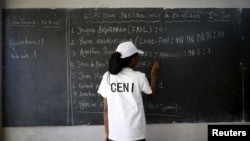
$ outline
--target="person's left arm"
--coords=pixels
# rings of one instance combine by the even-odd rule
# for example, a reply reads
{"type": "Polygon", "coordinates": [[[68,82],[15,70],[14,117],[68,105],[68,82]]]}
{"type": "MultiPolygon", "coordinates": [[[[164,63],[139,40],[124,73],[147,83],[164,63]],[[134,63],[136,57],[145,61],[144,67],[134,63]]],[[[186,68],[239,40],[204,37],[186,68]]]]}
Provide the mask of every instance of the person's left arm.
{"type": "Polygon", "coordinates": [[[107,98],[103,98],[104,106],[104,113],[103,117],[104,115],[104,120],[105,134],[105,141],[108,141],[109,130],[108,125],[108,107],[107,98]]]}

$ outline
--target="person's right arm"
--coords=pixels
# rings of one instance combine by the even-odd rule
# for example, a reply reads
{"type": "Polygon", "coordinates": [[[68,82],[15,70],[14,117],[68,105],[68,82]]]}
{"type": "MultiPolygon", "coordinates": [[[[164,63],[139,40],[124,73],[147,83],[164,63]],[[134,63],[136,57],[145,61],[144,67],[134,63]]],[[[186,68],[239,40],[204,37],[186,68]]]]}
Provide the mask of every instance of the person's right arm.
{"type": "Polygon", "coordinates": [[[151,80],[150,85],[152,90],[152,94],[151,94],[147,96],[151,99],[154,99],[156,95],[156,91],[157,85],[156,83],[157,75],[159,68],[159,62],[155,61],[157,62],[154,62],[151,70],[151,80]]]}

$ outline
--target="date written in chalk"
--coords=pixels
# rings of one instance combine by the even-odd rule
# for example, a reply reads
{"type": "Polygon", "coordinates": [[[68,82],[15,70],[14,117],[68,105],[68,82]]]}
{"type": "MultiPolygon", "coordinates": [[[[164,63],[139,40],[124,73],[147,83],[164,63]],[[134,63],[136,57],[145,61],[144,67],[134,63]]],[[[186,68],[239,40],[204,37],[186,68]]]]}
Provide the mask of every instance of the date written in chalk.
{"type": "Polygon", "coordinates": [[[250,135],[250,125],[208,125],[208,141],[214,141],[224,138],[222,137],[228,138],[232,137],[236,139],[236,138],[241,140],[242,141],[248,140],[249,141],[250,135]]]}

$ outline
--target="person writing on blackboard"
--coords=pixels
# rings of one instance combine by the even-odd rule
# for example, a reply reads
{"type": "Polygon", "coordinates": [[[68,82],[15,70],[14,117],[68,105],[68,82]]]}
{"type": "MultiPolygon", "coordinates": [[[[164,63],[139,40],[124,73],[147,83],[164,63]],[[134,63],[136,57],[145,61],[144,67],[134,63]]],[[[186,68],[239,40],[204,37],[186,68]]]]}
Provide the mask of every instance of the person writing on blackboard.
{"type": "Polygon", "coordinates": [[[104,100],[104,113],[105,139],[107,141],[146,141],[146,122],[143,104],[142,96],[142,92],[149,95],[146,95],[152,99],[155,97],[156,91],[156,76],[158,72],[159,66],[158,61],[154,62],[151,71],[151,84],[149,84],[145,74],[139,71],[132,70],[138,63],[139,54],[143,54],[144,52],[136,48],[132,41],[127,41],[119,44],[115,52],[111,56],[108,63],[108,71],[104,74],[98,89],[98,93],[101,94],[104,100]]]}

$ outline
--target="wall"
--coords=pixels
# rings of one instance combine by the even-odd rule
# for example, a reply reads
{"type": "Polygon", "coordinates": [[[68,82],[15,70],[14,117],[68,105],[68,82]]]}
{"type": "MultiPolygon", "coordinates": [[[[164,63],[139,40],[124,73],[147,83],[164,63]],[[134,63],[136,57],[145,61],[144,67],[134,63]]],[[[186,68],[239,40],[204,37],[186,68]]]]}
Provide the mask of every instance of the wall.
{"type": "Polygon", "coordinates": [[[93,1],[89,0],[69,0],[71,1],[65,0],[3,0],[4,2],[4,7],[7,8],[39,8],[43,7],[50,8],[66,8],[64,7],[71,8],[93,7],[158,7],[175,8],[180,7],[184,8],[197,7],[201,8],[206,7],[215,7],[221,8],[219,7],[228,8],[230,7],[235,8],[240,8],[249,7],[250,5],[250,1],[248,0],[194,0],[154,0],[153,2],[150,0],[112,0],[97,0],[93,1]]]}
{"type": "MultiPolygon", "coordinates": [[[[80,0],[17,0],[4,0],[3,5],[4,8],[75,8],[98,7],[150,7],[181,8],[204,8],[208,7],[219,8],[245,8],[250,7],[250,1],[248,0],[191,0],[153,0],[153,4],[151,0],[108,0],[96,0],[94,1],[80,0]]],[[[0,132],[0,138],[2,133],[3,137],[3,141],[78,141],[82,140],[87,141],[98,141],[103,140],[104,136],[104,126],[82,126],[64,127],[60,126],[58,127],[7,127],[3,128],[3,132],[0,132]]],[[[148,141],[164,141],[168,140],[175,141],[207,141],[207,123],[181,124],[174,123],[172,124],[160,124],[148,125],[148,141]]],[[[0,122],[2,119],[1,114],[0,116],[0,122]]],[[[244,123],[234,123],[237,124],[246,124],[244,123]]],[[[2,125],[1,121],[0,128],[2,125]]],[[[221,124],[226,124],[224,123],[218,123],[221,124]]],[[[1,105],[0,109],[2,109],[1,105]]],[[[1,96],[0,99],[1,102],[1,96]]]]}
{"type": "MultiPolygon", "coordinates": [[[[2,133],[2,103],[1,105],[2,99],[2,92],[1,90],[0,97],[0,141],[1,141],[3,136],[2,133]]],[[[0,19],[2,19],[2,9],[3,3],[2,5],[2,0],[0,0],[0,19]]],[[[0,28],[0,46],[2,43],[2,33],[1,35],[2,31],[2,28],[0,28]]],[[[0,80],[2,80],[2,72],[0,69],[0,80]]],[[[2,81],[0,81],[0,91],[2,88],[2,81]]],[[[2,20],[0,20],[0,27],[2,27],[2,20]]],[[[2,47],[0,47],[0,54],[2,54],[2,47]]],[[[2,67],[2,63],[1,65],[2,61],[2,58],[0,58],[0,64],[2,67]]]]}

